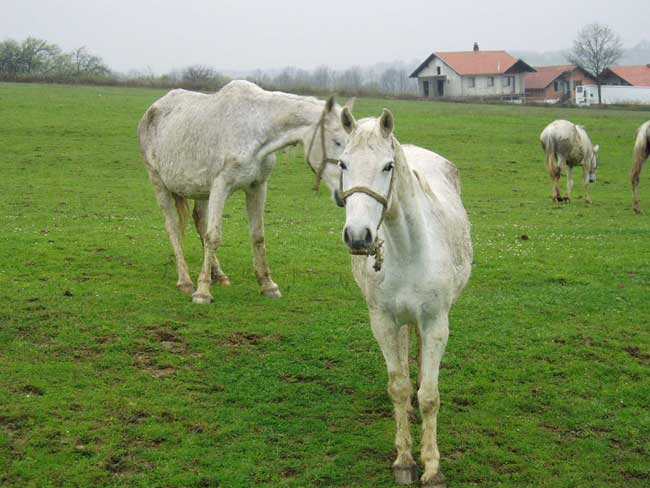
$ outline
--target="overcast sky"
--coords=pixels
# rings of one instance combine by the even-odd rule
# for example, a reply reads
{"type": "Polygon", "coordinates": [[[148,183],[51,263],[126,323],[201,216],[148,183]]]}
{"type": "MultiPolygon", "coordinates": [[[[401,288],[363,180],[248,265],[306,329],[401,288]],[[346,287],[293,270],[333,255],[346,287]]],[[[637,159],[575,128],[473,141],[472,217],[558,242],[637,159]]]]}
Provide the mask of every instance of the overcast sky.
{"type": "Polygon", "coordinates": [[[31,35],[56,43],[66,50],[84,45],[101,57],[114,69],[121,71],[151,67],[157,74],[192,64],[206,64],[223,71],[280,68],[288,65],[309,69],[322,64],[340,68],[356,65],[364,66],[384,61],[423,59],[433,51],[472,49],[473,41],[478,41],[482,49],[496,49],[545,51],[569,48],[579,26],[596,21],[608,24],[621,35],[625,47],[630,47],[642,40],[649,39],[650,0],[549,0],[534,2],[524,0],[460,1],[410,0],[181,0],[3,0],[0,21],[0,37],[22,39],[31,35]]]}

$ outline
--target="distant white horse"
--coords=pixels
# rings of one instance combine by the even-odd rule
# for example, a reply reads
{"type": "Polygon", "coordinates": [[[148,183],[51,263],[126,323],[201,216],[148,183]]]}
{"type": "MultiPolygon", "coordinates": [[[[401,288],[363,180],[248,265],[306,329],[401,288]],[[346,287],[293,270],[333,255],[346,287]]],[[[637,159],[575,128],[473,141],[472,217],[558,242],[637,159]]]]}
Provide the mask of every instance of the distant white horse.
{"type": "Polygon", "coordinates": [[[421,456],[424,463],[424,473],[420,481],[426,486],[441,486],[445,483],[439,465],[440,458],[436,437],[436,420],[440,403],[438,387],[439,366],[448,338],[448,313],[469,279],[472,259],[472,250],[468,218],[461,201],[458,171],[453,164],[433,152],[414,146],[401,146],[393,134],[394,118],[386,108],[381,117],[356,121],[346,107],[342,113],[342,125],[350,134],[350,140],[340,158],[341,176],[341,197],[345,203],[346,219],[343,238],[352,255],[353,274],[367,301],[372,331],[381,348],[388,370],[388,393],[393,403],[397,428],[395,441],[397,457],[393,465],[396,482],[404,484],[414,482],[417,468],[411,453],[412,443],[408,416],[411,406],[412,387],[409,372],[408,324],[416,326],[420,339],[420,385],[417,394],[422,417],[422,439],[421,456]]]}
{"type": "Polygon", "coordinates": [[[647,121],[639,127],[634,148],[634,162],[631,174],[631,180],[634,198],[633,208],[636,213],[641,213],[641,210],[639,202],[638,189],[640,175],[643,165],[648,157],[650,156],[650,121],[647,121]]]}
{"type": "Polygon", "coordinates": [[[573,184],[573,167],[582,165],[585,196],[585,203],[591,203],[588,190],[589,182],[596,182],[596,172],[599,162],[598,152],[600,145],[593,145],[583,126],[579,126],[565,120],[556,120],[548,125],[542,132],[540,136],[541,143],[545,153],[547,170],[553,182],[552,193],[553,202],[570,201],[573,184]],[[558,184],[562,170],[565,166],[567,170],[567,197],[561,198],[558,184]]]}
{"type": "Polygon", "coordinates": [[[166,228],[174,250],[178,277],[177,287],[184,292],[194,291],[181,245],[181,237],[188,211],[187,199],[195,199],[194,220],[204,246],[204,262],[198,278],[198,289],[193,294],[194,303],[211,303],[210,283],[214,281],[228,286],[228,278],[221,269],[215,253],[221,243],[223,210],[228,197],[236,190],[245,190],[250,234],[253,245],[255,272],[263,294],[272,297],[281,297],[280,290],[271,277],[265,251],[263,216],[268,180],[275,163],[275,151],[301,142],[305,149],[305,157],[317,176],[316,186],[323,179],[337,200],[338,168],[335,164],[347,141],[347,135],[340,125],[340,107],[334,104],[333,97],[325,103],[314,98],[276,92],[268,92],[247,81],[232,81],[217,93],[209,95],[181,90],[173,90],[153,104],[144,114],[138,129],[142,155],[166,221],[166,228]]]}

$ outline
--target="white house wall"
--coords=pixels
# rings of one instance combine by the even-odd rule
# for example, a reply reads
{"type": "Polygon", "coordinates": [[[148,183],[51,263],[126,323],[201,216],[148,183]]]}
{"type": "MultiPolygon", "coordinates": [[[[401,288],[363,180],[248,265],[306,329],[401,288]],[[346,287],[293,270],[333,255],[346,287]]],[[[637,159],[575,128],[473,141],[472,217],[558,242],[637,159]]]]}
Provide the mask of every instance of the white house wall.
{"type": "Polygon", "coordinates": [[[457,97],[482,97],[511,95],[523,95],[525,92],[524,79],[525,81],[525,73],[519,73],[508,75],[513,77],[515,82],[514,91],[512,86],[503,86],[503,79],[505,75],[492,75],[494,79],[494,86],[488,86],[489,75],[475,75],[475,86],[470,88],[470,76],[461,76],[438,58],[434,58],[429,63],[418,75],[419,95],[424,96],[423,81],[429,81],[429,98],[439,98],[437,95],[437,77],[442,76],[446,76],[444,92],[444,97],[456,98],[457,97]],[[437,68],[441,68],[439,73],[437,68]]]}

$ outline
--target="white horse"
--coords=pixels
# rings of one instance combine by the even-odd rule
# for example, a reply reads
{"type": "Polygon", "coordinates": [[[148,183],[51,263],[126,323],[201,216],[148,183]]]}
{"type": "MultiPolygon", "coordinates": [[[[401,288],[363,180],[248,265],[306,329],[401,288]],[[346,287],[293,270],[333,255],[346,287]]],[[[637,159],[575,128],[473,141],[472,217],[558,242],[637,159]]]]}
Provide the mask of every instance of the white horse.
{"type": "Polygon", "coordinates": [[[138,129],[142,155],[166,221],[166,228],[174,250],[178,277],[177,288],[184,292],[193,292],[194,303],[211,303],[210,283],[215,282],[225,285],[231,284],[220,266],[215,253],[221,243],[223,210],[228,197],[236,190],[245,190],[250,234],[253,245],[255,272],[263,294],[272,297],[281,297],[280,289],[272,280],[265,252],[263,216],[268,180],[275,163],[275,152],[287,146],[302,143],[305,149],[305,157],[317,176],[316,188],[322,178],[337,200],[338,169],[335,164],[347,141],[347,135],[340,125],[341,108],[334,103],[333,98],[325,102],[313,98],[263,90],[252,83],[240,80],[229,83],[217,93],[209,95],[182,90],[173,90],[153,104],[144,114],[138,129]],[[198,280],[198,288],[195,293],[181,246],[182,231],[188,212],[187,199],[195,199],[194,220],[204,246],[204,261],[198,280]]]}
{"type": "Polygon", "coordinates": [[[638,188],[640,175],[643,165],[648,157],[650,156],[650,121],[647,121],[639,127],[634,148],[634,162],[631,174],[631,180],[634,198],[633,205],[634,212],[641,214],[641,210],[639,202],[638,188]]]}
{"type": "Polygon", "coordinates": [[[409,425],[412,390],[409,372],[408,324],[416,326],[420,339],[420,362],[418,400],[422,416],[422,437],[421,456],[424,463],[424,473],[420,481],[426,486],[444,485],[436,436],[436,420],[440,402],[438,388],[439,365],[448,339],[448,313],[469,279],[472,257],[469,222],[460,197],[460,184],[458,172],[454,165],[437,154],[416,146],[401,146],[393,134],[393,115],[385,108],[381,117],[356,121],[346,107],[342,113],[342,125],[351,135],[341,159],[340,194],[345,204],[346,216],[343,238],[352,255],[353,274],[367,301],[372,331],[381,348],[388,370],[388,393],[393,403],[397,428],[395,441],[397,456],[393,466],[396,482],[407,485],[415,480],[416,466],[411,453],[412,442],[409,425]]]}
{"type": "Polygon", "coordinates": [[[589,182],[596,182],[596,172],[599,162],[598,152],[600,145],[593,145],[583,126],[579,126],[565,120],[556,120],[548,125],[542,132],[540,136],[541,143],[545,153],[547,170],[553,182],[552,197],[554,202],[570,202],[573,185],[573,167],[582,166],[586,205],[591,203],[588,190],[589,182]],[[567,197],[561,198],[558,183],[564,166],[567,170],[567,197]]]}

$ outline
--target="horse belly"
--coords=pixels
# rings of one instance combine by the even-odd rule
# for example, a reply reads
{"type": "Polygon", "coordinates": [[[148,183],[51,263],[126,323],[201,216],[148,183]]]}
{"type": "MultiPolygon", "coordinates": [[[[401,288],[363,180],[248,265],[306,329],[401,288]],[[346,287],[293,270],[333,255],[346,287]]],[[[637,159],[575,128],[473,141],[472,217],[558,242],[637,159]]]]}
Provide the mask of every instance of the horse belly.
{"type": "Polygon", "coordinates": [[[172,164],[161,164],[158,170],[159,175],[164,184],[167,189],[176,194],[189,198],[204,198],[209,195],[215,176],[214,168],[209,165],[199,163],[195,161],[180,159],[172,164]]]}

